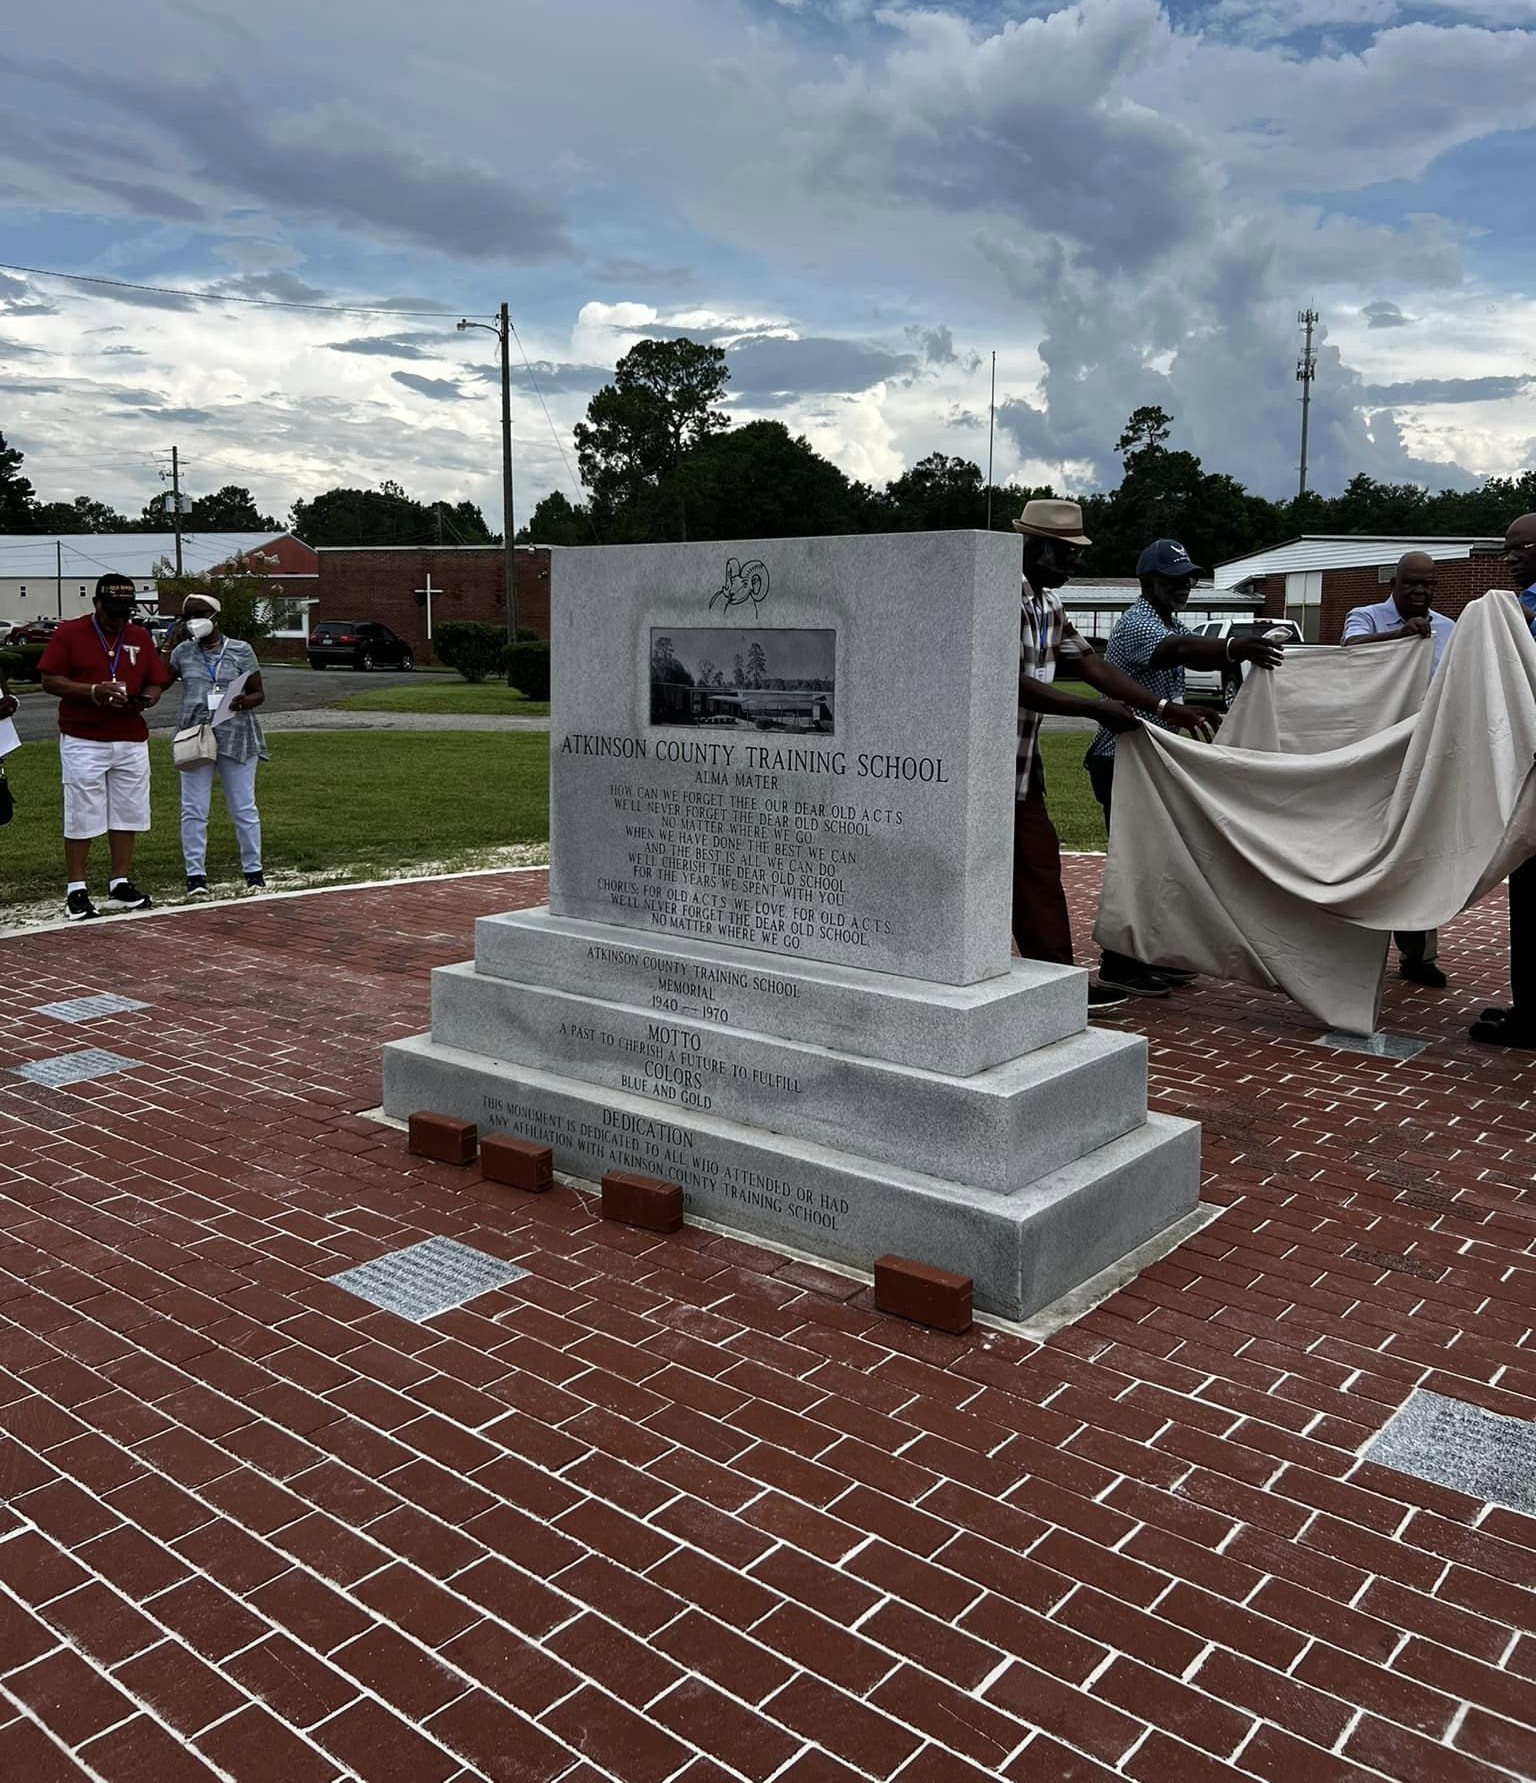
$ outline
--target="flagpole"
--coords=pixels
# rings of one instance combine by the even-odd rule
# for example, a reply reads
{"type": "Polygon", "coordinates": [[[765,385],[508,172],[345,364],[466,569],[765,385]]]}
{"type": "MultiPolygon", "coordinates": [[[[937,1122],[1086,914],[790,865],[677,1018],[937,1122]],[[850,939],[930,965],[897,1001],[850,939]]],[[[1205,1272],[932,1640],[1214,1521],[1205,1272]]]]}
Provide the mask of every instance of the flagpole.
{"type": "Polygon", "coordinates": [[[986,527],[990,531],[992,527],[993,451],[993,440],[995,420],[996,352],[994,349],[991,355],[991,394],[989,408],[989,436],[987,482],[986,527]]]}

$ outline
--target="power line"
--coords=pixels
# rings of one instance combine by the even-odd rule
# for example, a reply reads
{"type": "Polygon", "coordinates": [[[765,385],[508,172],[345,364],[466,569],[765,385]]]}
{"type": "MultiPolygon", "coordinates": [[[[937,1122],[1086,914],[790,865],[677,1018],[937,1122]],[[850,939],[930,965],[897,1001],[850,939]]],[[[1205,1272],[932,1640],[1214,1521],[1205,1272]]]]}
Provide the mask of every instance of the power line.
{"type": "Polygon", "coordinates": [[[170,296],[196,302],[208,302],[348,315],[404,317],[421,320],[451,313],[445,309],[439,310],[376,308],[250,297],[233,294],[173,288],[94,275],[85,275],[0,262],[0,270],[77,283],[170,296]]]}

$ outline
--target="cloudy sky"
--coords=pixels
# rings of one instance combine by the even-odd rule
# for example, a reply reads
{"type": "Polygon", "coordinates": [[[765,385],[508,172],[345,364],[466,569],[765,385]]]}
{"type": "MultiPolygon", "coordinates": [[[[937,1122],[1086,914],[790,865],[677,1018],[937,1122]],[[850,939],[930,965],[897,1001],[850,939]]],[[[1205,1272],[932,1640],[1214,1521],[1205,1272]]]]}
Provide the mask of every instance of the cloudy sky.
{"type": "Polygon", "coordinates": [[[321,0],[57,1],[28,8],[0,45],[0,257],[29,266],[177,288],[407,314],[344,314],[211,303],[0,272],[0,426],[45,498],[91,493],[134,512],[157,489],[156,454],[180,446],[192,491],[244,482],[272,512],[334,483],[402,482],[414,495],[474,498],[499,519],[495,340],[453,325],[507,300],[532,374],[514,351],[519,516],[556,486],[575,496],[570,428],[636,338],[684,333],[728,348],[735,416],[780,418],[855,476],[882,482],[934,449],[986,461],[990,355],[997,352],[997,476],[1083,489],[1116,480],[1115,440],[1131,408],[1156,401],[1176,416],[1175,441],[1271,496],[1295,487],[1297,309],[1311,303],[1325,316],[1313,420],[1313,487],[1335,491],[1354,471],[1451,487],[1536,464],[1536,242],[1529,182],[1536,125],[1536,3],[1524,0],[1001,0],[879,6],[867,0],[321,0]]]}

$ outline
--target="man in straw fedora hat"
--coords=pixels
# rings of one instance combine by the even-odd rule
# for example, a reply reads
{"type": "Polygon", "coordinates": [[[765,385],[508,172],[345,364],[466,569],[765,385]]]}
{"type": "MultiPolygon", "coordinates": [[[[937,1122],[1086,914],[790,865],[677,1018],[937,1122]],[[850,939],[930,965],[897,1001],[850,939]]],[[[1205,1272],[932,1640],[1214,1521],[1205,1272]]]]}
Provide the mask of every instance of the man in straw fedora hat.
{"type": "MultiPolygon", "coordinates": [[[[1130,731],[1140,723],[1136,713],[1155,714],[1177,728],[1208,736],[1209,715],[1159,697],[1100,657],[1066,620],[1057,591],[1071,578],[1087,545],[1080,504],[1063,499],[1031,499],[1012,525],[1023,537],[1023,553],[1012,902],[1013,935],[1021,956],[1066,964],[1074,964],[1069,914],[1062,883],[1059,838],[1048,814],[1038,740],[1042,719],[1048,714],[1090,717],[1116,734],[1130,731]],[[1077,650],[1076,672],[1104,697],[1096,701],[1069,694],[1052,686],[1063,645],[1077,650]]],[[[1089,1006],[1102,1009],[1125,1001],[1124,992],[1091,985],[1089,1006]]]]}

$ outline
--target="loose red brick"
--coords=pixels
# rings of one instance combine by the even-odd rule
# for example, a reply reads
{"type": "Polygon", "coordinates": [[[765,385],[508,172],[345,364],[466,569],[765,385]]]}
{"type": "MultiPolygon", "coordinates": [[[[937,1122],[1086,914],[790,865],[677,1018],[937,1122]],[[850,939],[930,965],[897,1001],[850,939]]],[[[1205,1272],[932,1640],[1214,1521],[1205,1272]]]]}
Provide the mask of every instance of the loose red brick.
{"type": "Polygon", "coordinates": [[[411,1154],[445,1164],[465,1166],[474,1163],[478,1142],[478,1129],[475,1123],[429,1111],[419,1111],[409,1116],[407,1149],[411,1154]]]}
{"type": "Polygon", "coordinates": [[[972,1279],[922,1262],[888,1254],[876,1260],[874,1267],[874,1300],[878,1310],[944,1332],[960,1335],[972,1328],[972,1279]]]}
{"type": "Polygon", "coordinates": [[[550,1146],[504,1133],[490,1133],[480,1140],[480,1163],[483,1175],[489,1180],[531,1193],[545,1193],[553,1187],[553,1152],[550,1146]]]}
{"type": "Polygon", "coordinates": [[[683,1190],[678,1184],[628,1171],[612,1170],[603,1175],[601,1187],[601,1214],[603,1219],[659,1233],[669,1233],[679,1231],[683,1224],[683,1190]]]}

